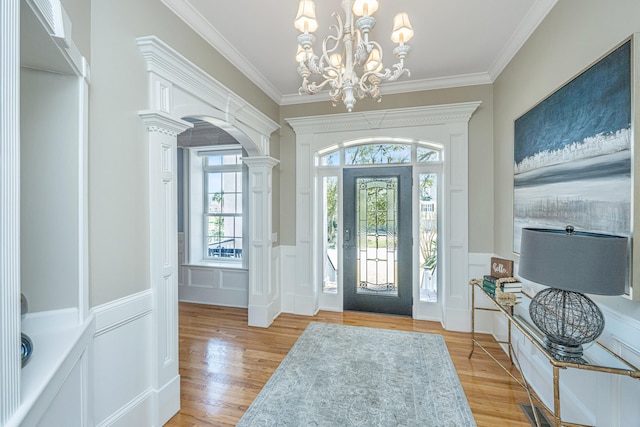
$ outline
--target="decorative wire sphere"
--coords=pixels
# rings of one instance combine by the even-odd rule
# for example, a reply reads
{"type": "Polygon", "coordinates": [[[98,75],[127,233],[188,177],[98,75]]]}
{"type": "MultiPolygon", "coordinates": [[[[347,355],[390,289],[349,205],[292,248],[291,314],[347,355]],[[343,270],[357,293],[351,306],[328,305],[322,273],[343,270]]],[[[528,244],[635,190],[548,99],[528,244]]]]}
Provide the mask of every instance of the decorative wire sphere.
{"type": "Polygon", "coordinates": [[[552,288],[548,288],[536,294],[530,304],[529,311],[532,321],[546,335],[546,339],[552,343],[570,347],[579,347],[583,344],[593,341],[601,334],[604,328],[604,316],[595,303],[581,293],[552,288]]]}

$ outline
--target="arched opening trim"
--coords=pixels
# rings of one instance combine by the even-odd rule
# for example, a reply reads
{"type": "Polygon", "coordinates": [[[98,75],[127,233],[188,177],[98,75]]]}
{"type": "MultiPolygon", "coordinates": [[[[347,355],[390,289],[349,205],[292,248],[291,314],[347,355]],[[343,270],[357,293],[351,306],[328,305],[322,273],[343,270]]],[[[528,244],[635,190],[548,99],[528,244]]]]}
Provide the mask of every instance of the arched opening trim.
{"type": "Polygon", "coordinates": [[[179,409],[180,393],[178,370],[178,316],[177,186],[177,135],[193,125],[182,117],[202,118],[222,128],[237,138],[249,155],[247,163],[250,176],[264,180],[260,186],[253,187],[249,205],[249,231],[251,238],[248,256],[250,260],[248,304],[249,310],[249,322],[251,326],[268,327],[280,311],[279,292],[270,275],[272,258],[271,226],[272,222],[271,196],[272,168],[278,161],[268,156],[270,135],[280,126],[228,89],[155,36],[137,38],[138,45],[146,62],[149,83],[148,108],[139,114],[148,131],[147,138],[149,146],[148,178],[149,192],[149,273],[153,298],[154,352],[156,356],[153,368],[154,389],[161,390],[159,419],[164,423],[179,409]],[[251,158],[260,158],[254,163],[251,158]]]}

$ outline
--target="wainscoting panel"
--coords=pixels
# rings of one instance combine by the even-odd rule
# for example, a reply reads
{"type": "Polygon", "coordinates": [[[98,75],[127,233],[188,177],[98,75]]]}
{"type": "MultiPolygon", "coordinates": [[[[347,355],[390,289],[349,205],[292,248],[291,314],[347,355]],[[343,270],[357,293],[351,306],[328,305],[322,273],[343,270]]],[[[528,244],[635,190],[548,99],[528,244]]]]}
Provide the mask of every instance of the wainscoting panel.
{"type": "Polygon", "coordinates": [[[221,286],[219,279],[219,275],[216,270],[208,268],[199,268],[187,267],[187,285],[193,287],[207,288],[214,289],[219,289],[221,286]]]}
{"type": "Polygon", "coordinates": [[[279,277],[275,280],[279,280],[281,292],[281,306],[282,312],[289,313],[294,313],[295,307],[295,295],[296,291],[295,287],[296,273],[296,246],[281,246],[278,247],[280,252],[280,264],[279,268],[280,272],[279,277]]]}
{"type": "Polygon", "coordinates": [[[239,291],[244,292],[247,288],[247,274],[246,270],[217,270],[218,279],[220,284],[220,288],[224,290],[228,290],[239,291]]]}
{"type": "Polygon", "coordinates": [[[153,403],[152,376],[154,367],[148,362],[156,359],[153,353],[152,294],[149,290],[95,308],[96,328],[93,349],[93,365],[95,425],[101,427],[111,426],[154,425],[153,403]]]}
{"type": "Polygon", "coordinates": [[[182,269],[184,273],[183,279],[184,283],[179,286],[178,293],[180,301],[226,306],[239,307],[247,308],[248,304],[248,297],[249,275],[247,269],[202,266],[184,265],[182,269]]]}

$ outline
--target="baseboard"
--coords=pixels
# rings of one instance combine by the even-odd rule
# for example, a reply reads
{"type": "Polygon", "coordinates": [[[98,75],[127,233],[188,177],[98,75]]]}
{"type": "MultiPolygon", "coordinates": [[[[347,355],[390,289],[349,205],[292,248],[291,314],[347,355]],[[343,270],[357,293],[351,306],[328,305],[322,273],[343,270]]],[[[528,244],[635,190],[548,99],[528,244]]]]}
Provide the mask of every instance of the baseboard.
{"type": "Polygon", "coordinates": [[[313,316],[317,314],[318,310],[316,301],[316,297],[312,295],[295,295],[294,300],[294,314],[309,316],[313,316]]]}
{"type": "Polygon", "coordinates": [[[471,332],[471,325],[470,318],[471,314],[470,310],[452,309],[446,309],[444,315],[443,321],[446,330],[450,331],[465,332],[471,332]]]}
{"type": "Polygon", "coordinates": [[[414,316],[414,319],[417,320],[428,321],[437,322],[441,324],[442,325],[441,319],[438,317],[427,316],[417,315],[419,316],[414,316]]]}
{"type": "Polygon", "coordinates": [[[275,317],[272,306],[275,304],[272,303],[265,306],[255,305],[249,305],[248,310],[248,326],[268,328],[272,324],[275,317]]]}
{"type": "Polygon", "coordinates": [[[161,389],[155,392],[155,399],[157,403],[157,408],[155,412],[158,414],[158,426],[162,426],[168,422],[180,409],[180,377],[178,374],[173,380],[169,382],[161,389]]]}
{"type": "MultiPolygon", "coordinates": [[[[119,427],[142,426],[154,426],[152,418],[153,400],[153,391],[149,389],[136,397],[117,411],[103,421],[96,425],[96,427],[119,427]]],[[[160,423],[158,427],[162,425],[160,423]]]]}

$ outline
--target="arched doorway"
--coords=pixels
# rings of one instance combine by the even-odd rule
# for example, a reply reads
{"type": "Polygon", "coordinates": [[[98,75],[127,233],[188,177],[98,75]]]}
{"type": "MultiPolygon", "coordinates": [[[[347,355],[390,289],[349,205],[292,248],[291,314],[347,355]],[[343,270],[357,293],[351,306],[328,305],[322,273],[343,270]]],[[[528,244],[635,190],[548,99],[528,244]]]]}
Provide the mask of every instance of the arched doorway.
{"type": "MultiPolygon", "coordinates": [[[[148,108],[138,113],[148,131],[149,159],[148,165],[149,203],[149,273],[153,298],[152,316],[154,328],[153,344],[155,357],[153,369],[154,388],[161,391],[160,402],[179,402],[178,352],[177,227],[177,160],[177,135],[193,125],[182,117],[192,117],[205,120],[223,129],[237,139],[249,155],[243,162],[249,167],[250,195],[248,201],[250,208],[248,254],[249,258],[248,311],[249,325],[267,328],[280,311],[278,290],[271,280],[272,169],[279,161],[269,156],[269,137],[280,126],[258,111],[156,37],[149,36],[136,39],[147,65],[149,83],[148,108]]],[[[176,411],[172,405],[161,405],[161,419],[166,419],[176,411]]]]}

